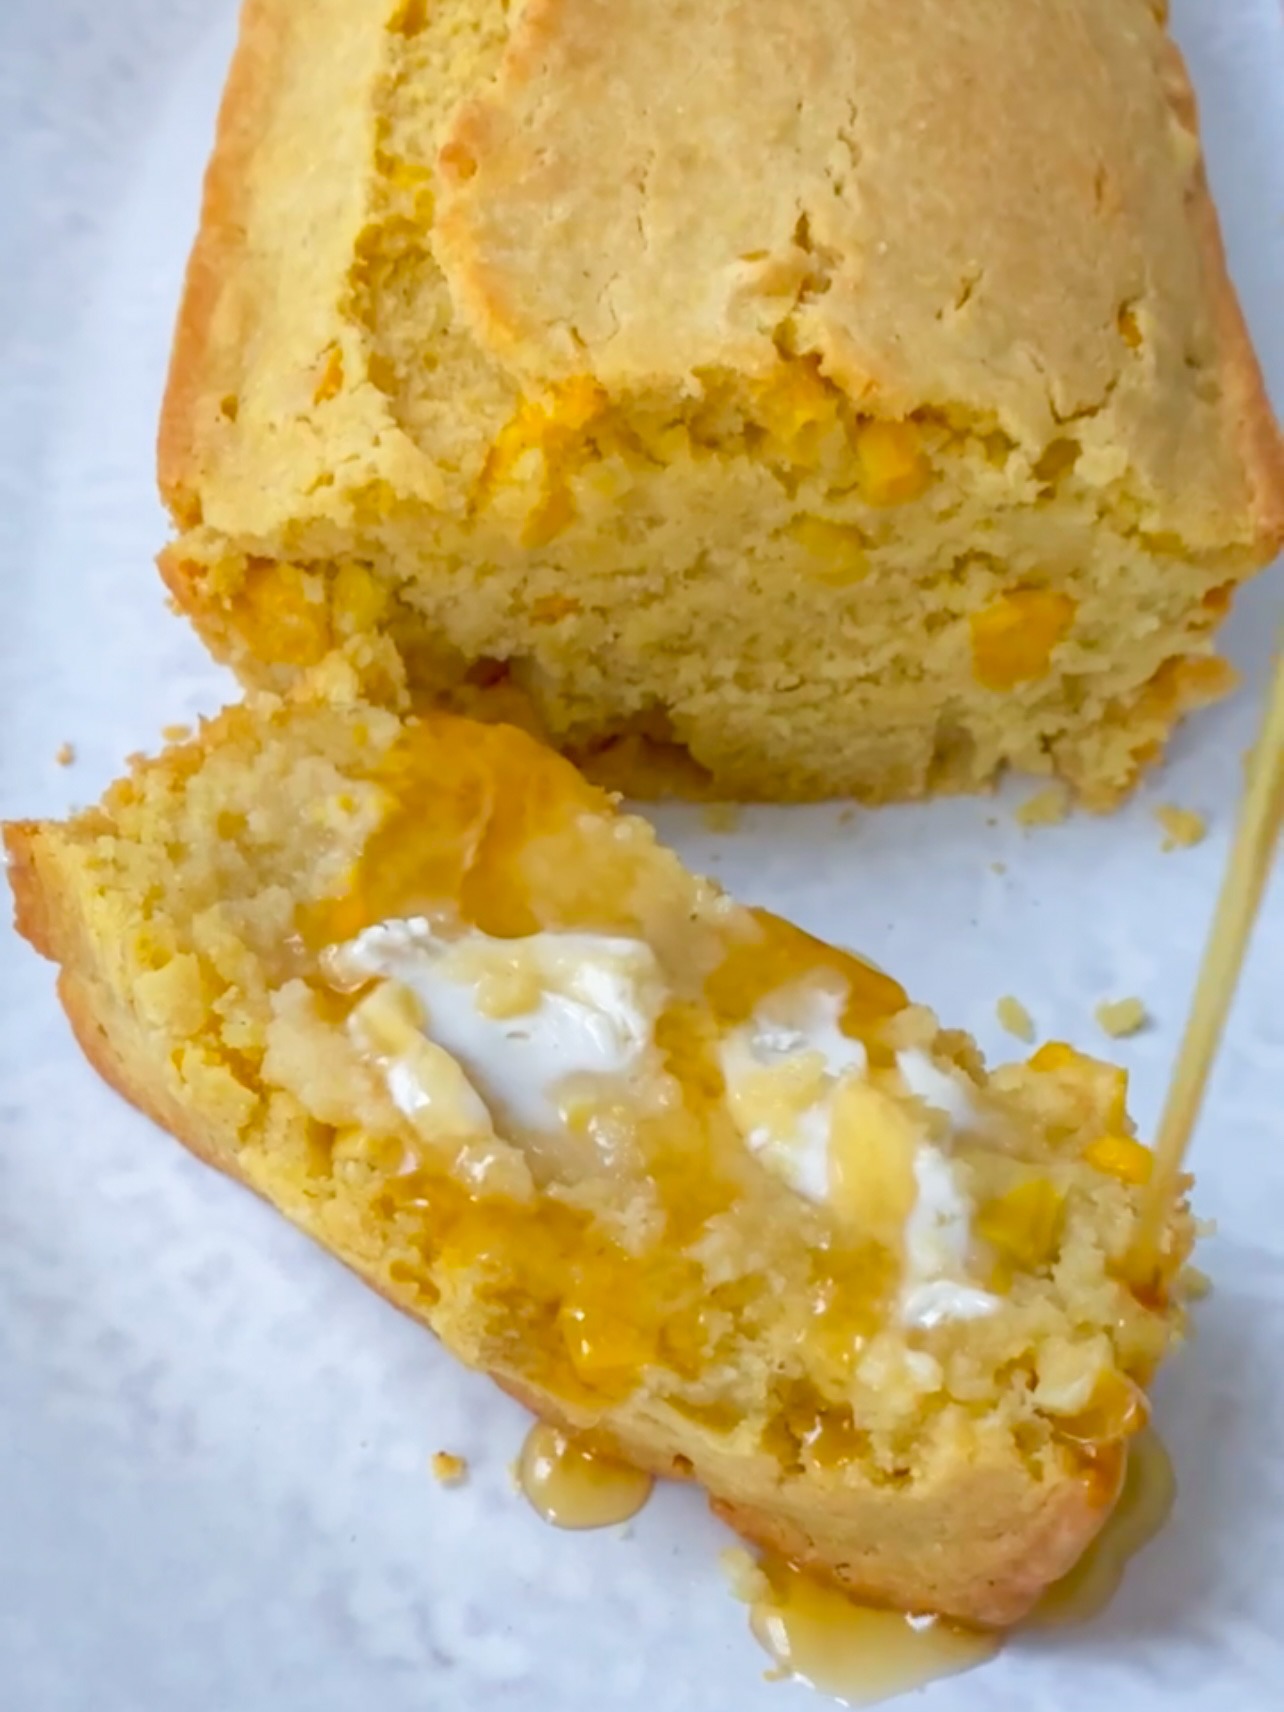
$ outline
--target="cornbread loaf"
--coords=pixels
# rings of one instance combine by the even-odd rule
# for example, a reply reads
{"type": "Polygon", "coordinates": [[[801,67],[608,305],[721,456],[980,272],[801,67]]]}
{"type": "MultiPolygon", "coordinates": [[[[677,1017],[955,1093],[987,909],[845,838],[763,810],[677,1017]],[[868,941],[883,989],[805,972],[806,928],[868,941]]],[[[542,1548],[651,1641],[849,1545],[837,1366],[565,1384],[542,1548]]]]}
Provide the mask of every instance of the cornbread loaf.
{"type": "Polygon", "coordinates": [[[1222,256],[1184,68],[1153,0],[736,0],[311,0],[247,0],[180,316],[160,437],[160,481],[179,533],[161,557],[166,582],[207,641],[248,683],[277,688],[338,645],[375,690],[519,721],[621,788],[788,799],[850,794],[873,801],[985,786],[1004,765],[1065,778],[1094,807],[1115,804],[1187,709],[1223,693],[1232,677],[1211,646],[1237,585],[1276,551],[1284,528],[1284,457],[1222,256]]]}
{"type": "Polygon", "coordinates": [[[208,1162],[243,1181],[535,1411],[650,1471],[696,1478],[732,1525],[865,1598],[986,1624],[1011,1622],[1075,1560],[1109,1513],[1145,1403],[1142,1390],[1182,1321],[1180,1270],[1193,1229],[1184,1203],[1173,1212],[1161,1275],[1133,1288],[1123,1263],[1151,1160],[1124,1115],[1125,1074],[1058,1043],[989,1076],[967,1036],[944,1030],[887,975],[688,874],[651,832],[520,730],[438,714],[406,720],[356,699],[356,674],[332,661],[285,700],[261,693],[129,773],[95,808],[64,823],[13,823],[5,830],[20,932],[60,966],[59,992],[81,1046],[108,1081],[208,1162]]]}

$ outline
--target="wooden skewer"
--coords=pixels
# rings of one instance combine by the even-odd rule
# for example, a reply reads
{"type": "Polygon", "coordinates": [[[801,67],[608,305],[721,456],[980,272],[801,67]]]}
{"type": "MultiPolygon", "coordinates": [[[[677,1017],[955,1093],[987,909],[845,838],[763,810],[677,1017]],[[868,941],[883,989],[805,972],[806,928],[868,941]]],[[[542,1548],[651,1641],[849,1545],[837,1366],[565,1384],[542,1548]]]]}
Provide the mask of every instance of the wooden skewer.
{"type": "Polygon", "coordinates": [[[1157,1272],[1163,1232],[1176,1194],[1184,1158],[1199,1111],[1270,869],[1284,809],[1284,654],[1277,661],[1266,711],[1252,757],[1248,782],[1186,1028],[1155,1143],[1155,1164],[1144,1197],[1129,1270],[1135,1278],[1151,1280],[1157,1272]]]}

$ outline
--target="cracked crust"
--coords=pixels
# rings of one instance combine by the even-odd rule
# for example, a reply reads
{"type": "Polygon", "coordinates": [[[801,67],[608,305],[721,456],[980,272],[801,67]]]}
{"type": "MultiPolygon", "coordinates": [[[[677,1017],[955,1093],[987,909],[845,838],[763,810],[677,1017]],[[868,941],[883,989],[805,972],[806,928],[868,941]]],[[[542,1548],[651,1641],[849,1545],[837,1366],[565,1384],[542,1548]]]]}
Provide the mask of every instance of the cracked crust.
{"type": "Polygon", "coordinates": [[[818,357],[822,372],[881,415],[960,408],[1042,443],[1071,421],[1091,440],[1104,433],[1155,491],[1191,481],[1204,506],[1234,512],[1247,474],[1257,531],[1274,540],[1281,529],[1281,447],[1229,282],[1200,160],[1193,96],[1176,49],[1140,5],[1098,0],[1040,10],[1013,30],[1006,0],[934,8],[931,26],[899,0],[824,0],[797,11],[767,0],[684,9],[680,60],[669,8],[607,0],[532,0],[518,12],[495,78],[457,109],[441,142],[437,253],[476,341],[526,381],[590,371],[612,392],[674,384],[704,369],[766,375],[783,350],[818,357]],[[1143,344],[1131,348],[1119,322],[1126,309],[1143,344]],[[1177,411],[1201,425],[1198,434],[1173,432],[1177,411]],[[1192,362],[1212,387],[1191,388],[1192,362]]]}
{"type": "MultiPolygon", "coordinates": [[[[512,11],[511,34],[495,77],[457,102],[441,135],[435,245],[478,346],[524,374],[591,370],[624,386],[717,364],[754,372],[772,359],[782,329],[857,397],[894,416],[929,405],[998,415],[1046,442],[1061,421],[1105,415],[1101,437],[1126,452],[1161,499],[1187,493],[1222,525],[1247,508],[1254,554],[1267,559],[1284,538],[1284,451],[1229,275],[1198,149],[1194,98],[1178,51],[1143,1],[1086,0],[1010,22],[1011,0],[936,6],[931,26],[893,0],[824,0],[799,14],[770,0],[682,9],[635,0],[530,0],[512,11]],[[1132,361],[1115,324],[1121,305],[1140,306],[1155,334],[1145,362],[1132,361]],[[1189,359],[1211,378],[1212,403],[1191,389],[1189,359]],[[995,172],[995,134],[1009,141],[1008,172],[995,172]]],[[[341,274],[337,256],[359,227],[357,141],[384,65],[380,33],[339,0],[319,0],[306,33],[288,0],[246,0],[178,323],[159,436],[160,488],[180,525],[198,522],[234,439],[219,406],[255,381],[268,335],[295,346],[294,321],[317,324],[312,357],[325,349],[341,274]],[[317,161],[308,192],[326,175],[334,246],[282,194],[281,174],[306,129],[317,161]],[[324,66],[347,60],[346,102],[323,137],[312,131],[325,102],[324,66]],[[301,246],[315,251],[311,273],[286,305],[278,292],[301,246]]]]}

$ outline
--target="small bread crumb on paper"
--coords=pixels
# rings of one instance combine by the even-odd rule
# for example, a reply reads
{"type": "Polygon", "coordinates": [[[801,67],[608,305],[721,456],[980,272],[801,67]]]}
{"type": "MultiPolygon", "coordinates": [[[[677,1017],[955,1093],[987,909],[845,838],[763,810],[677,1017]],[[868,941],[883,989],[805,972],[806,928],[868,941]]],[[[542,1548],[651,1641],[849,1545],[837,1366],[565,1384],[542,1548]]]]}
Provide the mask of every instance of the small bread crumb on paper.
{"type": "Polygon", "coordinates": [[[432,1456],[431,1465],[433,1475],[440,1484],[447,1486],[459,1485],[466,1479],[468,1472],[468,1462],[464,1457],[445,1451],[438,1451],[432,1456]]]}
{"type": "Polygon", "coordinates": [[[73,744],[68,741],[64,741],[55,753],[55,763],[61,767],[67,767],[73,764],[76,758],[76,752],[73,744]]]}
{"type": "Polygon", "coordinates": [[[1136,1034],[1145,1026],[1149,1019],[1144,1003],[1137,997],[1130,997],[1114,1001],[1104,1001],[1095,1008],[1095,1019],[1105,1033],[1113,1038],[1123,1038],[1136,1034]]]}
{"type": "Polygon", "coordinates": [[[1005,995],[998,1000],[995,1007],[996,1016],[1000,1024],[1008,1033],[1021,1040],[1028,1043],[1034,1040],[1036,1033],[1035,1023],[1029,1011],[1018,999],[1011,995],[1005,995]]]}
{"type": "Polygon", "coordinates": [[[838,816],[838,824],[841,826],[847,826],[853,823],[857,816],[857,809],[855,805],[848,805],[841,810],[838,816]]]}
{"type": "Polygon", "coordinates": [[[1213,1289],[1213,1281],[1207,1273],[1195,1266],[1188,1266],[1183,1269],[1180,1278],[1183,1293],[1187,1301],[1199,1301],[1208,1297],[1213,1289]]]}
{"type": "Polygon", "coordinates": [[[1015,815],[1017,822],[1025,828],[1031,828],[1058,825],[1066,819],[1070,810],[1070,793],[1064,785],[1057,784],[1048,787],[1036,793],[1017,808],[1015,815]]]}
{"type": "Polygon", "coordinates": [[[701,819],[706,830],[715,833],[732,833],[737,830],[742,816],[742,808],[740,804],[725,802],[713,802],[704,805],[701,811],[701,819]]]}
{"type": "Polygon", "coordinates": [[[187,740],[191,735],[191,727],[184,723],[172,723],[162,727],[161,734],[163,739],[167,742],[179,742],[187,740]]]}
{"type": "Polygon", "coordinates": [[[1007,872],[1007,864],[1000,860],[990,863],[990,871],[997,876],[1004,876],[1007,872]]]}
{"type": "Polygon", "coordinates": [[[766,1574],[749,1551],[739,1546],[730,1546],[720,1551],[718,1560],[723,1576],[732,1595],[742,1603],[751,1604],[766,1596],[771,1588],[766,1574]]]}
{"type": "Polygon", "coordinates": [[[1166,852],[1181,848],[1190,848],[1202,842],[1207,832],[1207,818],[1202,814],[1170,804],[1164,804],[1155,809],[1155,817],[1165,833],[1162,849],[1166,852]]]}

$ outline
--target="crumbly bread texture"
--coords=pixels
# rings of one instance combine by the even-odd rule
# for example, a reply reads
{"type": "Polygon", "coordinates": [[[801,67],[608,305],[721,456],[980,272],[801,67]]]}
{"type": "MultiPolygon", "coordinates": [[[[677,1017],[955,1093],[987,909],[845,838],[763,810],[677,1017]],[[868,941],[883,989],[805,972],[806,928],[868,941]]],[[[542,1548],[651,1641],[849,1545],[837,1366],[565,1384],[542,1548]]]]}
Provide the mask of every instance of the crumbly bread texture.
{"type": "Polygon", "coordinates": [[[97,807],[65,823],[14,823],[5,830],[20,932],[60,966],[59,994],[83,1049],[109,1082],[209,1163],[250,1185],[395,1303],[544,1417],[651,1471],[697,1479],[733,1526],[866,1598],[992,1625],[1013,1621],[1083,1550],[1112,1506],[1146,1382],[1182,1321],[1176,1273],[1192,1238],[1185,1205],[1174,1211],[1163,1280],[1135,1291],[1120,1274],[1150,1156],[1128,1133],[1122,1073],[1057,1044],[988,1077],[968,1037],[943,1030],[887,976],[690,876],[649,830],[520,731],[440,716],[408,721],[354,699],[355,674],[334,664],[287,700],[263,694],[205,724],[196,738],[136,764],[97,807]],[[324,947],[394,913],[442,907],[500,937],[588,928],[645,939],[668,984],[654,1039],[680,1095],[651,1116],[613,1107],[606,1132],[574,1125],[538,1158],[495,1136],[483,1178],[463,1176],[439,1108],[410,1122],[355,1041],[353,998],[325,981],[324,947]],[[844,1199],[812,1203],[765,1169],[728,1120],[716,1041],[781,984],[818,973],[844,984],[843,1032],[863,1040],[870,1068],[844,1146],[844,1199]],[[976,1206],[974,1238],[997,1311],[910,1331],[896,1310],[905,1136],[928,1133],[937,1119],[898,1082],[897,1052],[910,1046],[961,1087],[982,1116],[955,1148],[976,1206]]]}
{"type": "Polygon", "coordinates": [[[1284,526],[1284,454],[1222,257],[1186,74],[1152,0],[919,0],[383,0],[247,0],[181,313],[160,436],[160,483],[180,533],[161,559],[166,582],[213,649],[251,683],[279,689],[336,645],[347,645],[373,686],[528,725],[618,788],[783,799],[849,794],[873,801],[985,786],[1003,766],[1062,777],[1098,808],[1119,800],[1186,710],[1225,691],[1232,676],[1210,649],[1237,584],[1276,552],[1284,526]]]}

